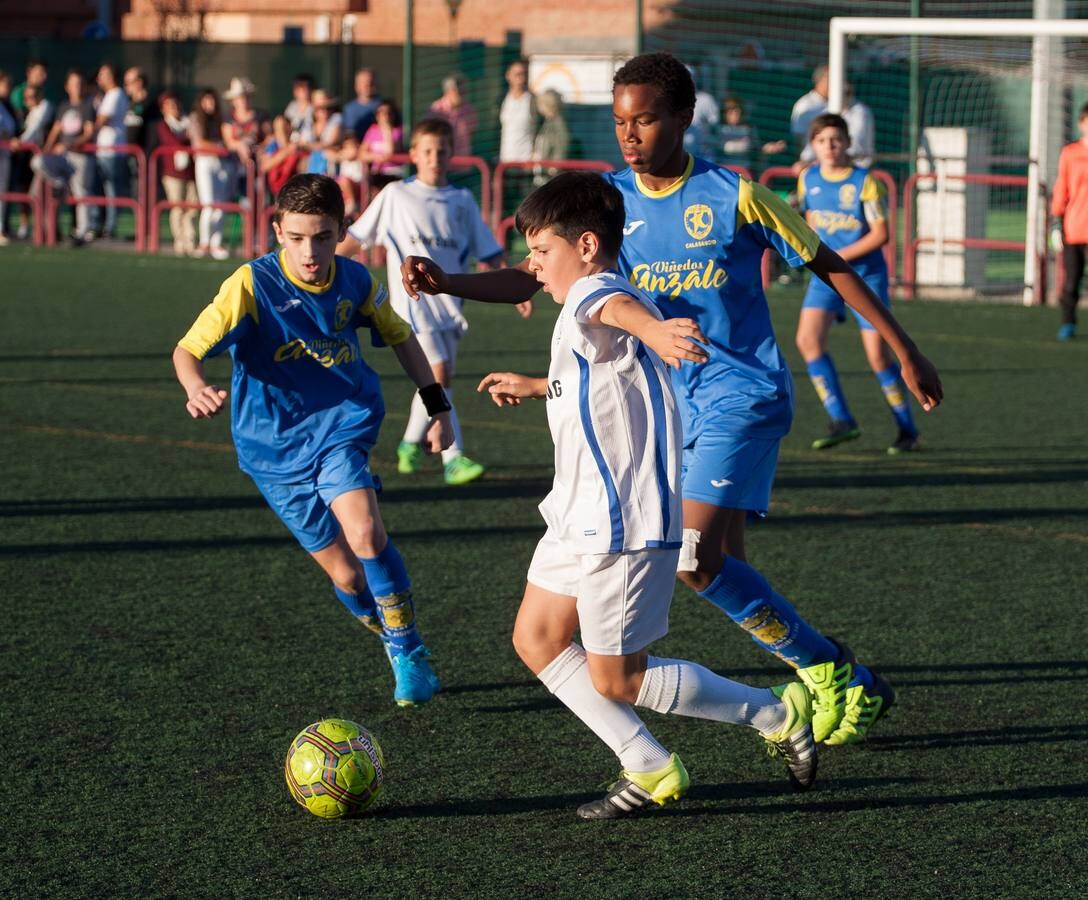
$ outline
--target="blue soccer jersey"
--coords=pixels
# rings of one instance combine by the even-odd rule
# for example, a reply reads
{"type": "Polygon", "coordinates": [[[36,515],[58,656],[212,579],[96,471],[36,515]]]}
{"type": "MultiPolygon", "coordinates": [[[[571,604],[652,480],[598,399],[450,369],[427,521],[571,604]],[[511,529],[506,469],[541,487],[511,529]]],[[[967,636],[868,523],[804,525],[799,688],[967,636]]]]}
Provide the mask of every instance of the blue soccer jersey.
{"type": "Polygon", "coordinates": [[[273,482],[299,482],[311,478],[324,453],[345,443],[368,448],[376,441],[384,410],[378,376],[363,359],[355,328],[367,320],[389,346],[409,339],[412,329],[393,312],[387,293],[363,265],[344,258],[335,258],[327,285],[316,287],[297,281],[287,272],[285,260],[272,252],[239,268],[230,276],[178,345],[201,360],[229,350],[233,359],[231,409],[232,431],[241,469],[254,477],[273,482]]]}
{"type": "MultiPolygon", "coordinates": [[[[857,167],[845,168],[832,175],[821,174],[820,167],[814,165],[802,172],[798,180],[798,194],[802,212],[807,222],[827,246],[838,251],[856,242],[869,233],[872,224],[886,220],[886,191],[882,183],[870,175],[868,169],[857,167]]],[[[879,247],[849,263],[863,279],[883,274],[887,268],[883,250],[879,247]]]]}
{"type": "Polygon", "coordinates": [[[683,417],[685,446],[691,446],[704,431],[777,439],[789,432],[793,408],[789,369],[776,343],[760,275],[763,250],[774,249],[793,267],[812,261],[820,239],[788,205],[768,189],[707,162],[689,156],[687,168],[679,181],[661,191],[650,190],[630,168],[604,177],[623,193],[627,221],[618,265],[625,276],[651,296],[665,317],[695,318],[710,341],[708,363],[670,370],[683,417]]]}

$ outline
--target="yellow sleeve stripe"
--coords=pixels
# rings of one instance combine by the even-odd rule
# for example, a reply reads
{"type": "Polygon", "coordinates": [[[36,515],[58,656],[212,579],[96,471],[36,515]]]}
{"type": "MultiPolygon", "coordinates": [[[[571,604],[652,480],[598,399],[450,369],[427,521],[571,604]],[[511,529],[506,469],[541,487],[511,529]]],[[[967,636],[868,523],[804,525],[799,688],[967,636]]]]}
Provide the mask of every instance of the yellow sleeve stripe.
{"type": "Polygon", "coordinates": [[[258,313],[254,295],[252,270],[247,263],[238,269],[223,282],[216,296],[201,313],[178,345],[198,359],[203,359],[245,321],[246,317],[250,317],[255,325],[258,321],[258,313]]]}
{"type": "Polygon", "coordinates": [[[789,205],[766,186],[750,182],[742,178],[739,182],[737,206],[737,230],[749,224],[761,225],[785,242],[805,263],[810,262],[815,256],[820,243],[819,237],[789,205]]]}
{"type": "Polygon", "coordinates": [[[887,190],[885,184],[868,173],[864,180],[861,195],[861,199],[866,220],[870,223],[884,222],[887,218],[886,202],[887,190]]]}
{"type": "Polygon", "coordinates": [[[389,346],[395,346],[402,343],[412,336],[412,327],[394,311],[386,288],[371,276],[371,290],[361,309],[363,315],[370,317],[384,342],[389,346]]]}

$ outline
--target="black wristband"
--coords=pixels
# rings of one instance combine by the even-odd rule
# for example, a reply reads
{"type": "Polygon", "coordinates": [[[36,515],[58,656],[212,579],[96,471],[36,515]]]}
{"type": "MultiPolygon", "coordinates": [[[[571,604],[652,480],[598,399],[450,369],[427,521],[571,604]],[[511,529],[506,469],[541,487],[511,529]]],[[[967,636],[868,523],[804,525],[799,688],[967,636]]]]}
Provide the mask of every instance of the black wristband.
{"type": "Polygon", "coordinates": [[[436,382],[418,389],[418,393],[428,415],[432,417],[444,412],[450,411],[452,407],[442,386],[436,382]]]}

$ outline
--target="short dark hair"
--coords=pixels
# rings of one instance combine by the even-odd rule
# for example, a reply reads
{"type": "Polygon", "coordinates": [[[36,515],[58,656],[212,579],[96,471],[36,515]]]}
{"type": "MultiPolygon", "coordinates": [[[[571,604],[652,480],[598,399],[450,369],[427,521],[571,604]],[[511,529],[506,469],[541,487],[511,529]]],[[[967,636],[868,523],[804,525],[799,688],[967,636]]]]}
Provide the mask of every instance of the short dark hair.
{"type": "Polygon", "coordinates": [[[296,174],[287,180],[276,196],[276,210],[273,221],[280,222],[285,213],[317,214],[331,217],[338,223],[343,223],[345,216],[345,208],[343,195],[339,186],[334,179],[326,175],[316,174],[296,174]]]}
{"type": "Polygon", "coordinates": [[[413,146],[418,138],[427,135],[433,135],[445,140],[452,148],[454,139],[453,128],[447,119],[434,116],[420,120],[413,126],[410,136],[409,145],[413,146]]]}
{"type": "Polygon", "coordinates": [[[315,86],[316,82],[314,77],[308,73],[300,73],[295,75],[292,83],[293,85],[305,84],[312,90],[315,86]]]}
{"type": "Polygon", "coordinates": [[[850,137],[849,127],[846,121],[841,115],[833,113],[824,113],[815,117],[810,124],[808,132],[808,138],[811,142],[818,133],[826,128],[835,128],[841,131],[848,141],[850,137]]]}
{"type": "Polygon", "coordinates": [[[669,53],[656,52],[639,55],[630,60],[614,74],[613,88],[623,85],[647,85],[653,87],[666,102],[671,112],[678,113],[695,109],[695,86],[693,78],[685,65],[669,53]]]}
{"type": "Polygon", "coordinates": [[[603,251],[610,258],[617,257],[622,242],[625,217],[624,201],[621,192],[603,179],[599,173],[570,171],[559,174],[531,193],[521,204],[516,213],[516,227],[524,235],[529,236],[549,228],[572,245],[586,231],[596,234],[603,251]]]}

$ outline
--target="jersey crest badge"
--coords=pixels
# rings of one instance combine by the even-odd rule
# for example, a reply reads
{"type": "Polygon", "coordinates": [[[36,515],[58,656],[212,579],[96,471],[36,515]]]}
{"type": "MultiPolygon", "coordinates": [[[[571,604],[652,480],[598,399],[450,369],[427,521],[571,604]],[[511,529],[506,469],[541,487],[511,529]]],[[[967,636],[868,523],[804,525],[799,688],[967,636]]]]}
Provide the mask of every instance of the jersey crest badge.
{"type": "Polygon", "coordinates": [[[840,209],[845,210],[850,210],[855,206],[857,199],[857,189],[855,185],[851,184],[844,184],[839,189],[838,201],[840,209]]]}
{"type": "Polygon", "coordinates": [[[684,225],[689,235],[696,241],[703,240],[710,232],[713,226],[713,213],[710,207],[704,204],[692,204],[684,210],[684,225]]]}
{"type": "Polygon", "coordinates": [[[334,327],[336,331],[343,330],[350,322],[353,310],[353,305],[351,301],[346,299],[342,299],[336,304],[334,315],[334,327]]]}

